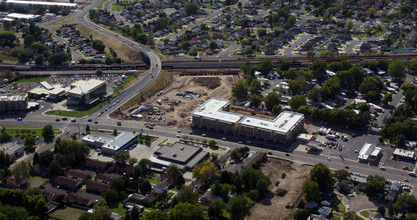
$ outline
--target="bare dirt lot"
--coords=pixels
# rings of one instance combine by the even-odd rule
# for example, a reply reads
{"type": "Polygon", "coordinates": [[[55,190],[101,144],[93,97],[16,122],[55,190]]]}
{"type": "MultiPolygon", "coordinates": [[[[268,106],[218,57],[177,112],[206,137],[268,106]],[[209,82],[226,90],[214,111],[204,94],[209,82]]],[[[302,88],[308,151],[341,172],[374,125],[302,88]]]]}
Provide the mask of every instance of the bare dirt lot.
{"type": "MultiPolygon", "coordinates": [[[[149,116],[149,111],[140,113],[143,117],[142,121],[150,122],[161,125],[168,126],[173,126],[181,128],[187,128],[191,125],[190,118],[190,114],[192,111],[211,97],[215,97],[228,99],[231,95],[231,89],[233,84],[238,81],[240,77],[237,75],[226,75],[204,76],[186,76],[174,75],[171,84],[163,89],[161,93],[152,96],[145,101],[137,105],[131,107],[124,113],[127,115],[135,109],[144,104],[149,109],[155,107],[159,110],[158,115],[153,114],[149,116]]],[[[133,119],[138,120],[138,118],[132,117],[130,118],[133,119]]]]}
{"type": "Polygon", "coordinates": [[[309,177],[309,172],[312,166],[299,164],[284,160],[273,158],[268,158],[268,160],[261,168],[264,173],[271,178],[272,183],[274,184],[269,195],[259,203],[256,204],[251,210],[251,214],[248,219],[258,220],[259,219],[281,219],[290,214],[291,210],[285,207],[289,204],[293,206],[297,205],[299,201],[303,196],[302,185],[309,177]],[[277,179],[281,182],[276,187],[274,183],[277,179]],[[281,177],[283,170],[286,175],[284,179],[281,177]]]}

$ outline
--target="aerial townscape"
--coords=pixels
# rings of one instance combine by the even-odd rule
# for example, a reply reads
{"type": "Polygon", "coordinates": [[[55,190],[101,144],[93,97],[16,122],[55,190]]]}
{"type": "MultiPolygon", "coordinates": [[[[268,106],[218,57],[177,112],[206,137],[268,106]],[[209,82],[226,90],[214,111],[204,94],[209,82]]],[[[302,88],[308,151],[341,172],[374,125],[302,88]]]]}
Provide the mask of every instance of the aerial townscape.
{"type": "Polygon", "coordinates": [[[229,220],[326,220],[417,220],[417,1],[411,0],[61,0],[0,0],[0,220],[102,220],[229,220]]]}

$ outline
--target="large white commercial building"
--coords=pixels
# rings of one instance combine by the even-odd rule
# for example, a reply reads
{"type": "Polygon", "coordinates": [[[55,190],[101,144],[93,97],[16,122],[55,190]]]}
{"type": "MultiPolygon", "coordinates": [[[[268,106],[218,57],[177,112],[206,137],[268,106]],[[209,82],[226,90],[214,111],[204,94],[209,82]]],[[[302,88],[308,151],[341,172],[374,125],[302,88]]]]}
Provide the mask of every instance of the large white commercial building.
{"type": "Polygon", "coordinates": [[[10,13],[4,18],[12,20],[18,20],[22,19],[24,20],[37,22],[35,21],[41,21],[42,19],[43,18],[39,15],[27,14],[14,13],[10,13]]]}
{"type": "Polygon", "coordinates": [[[115,137],[115,139],[101,146],[102,153],[105,154],[114,155],[118,152],[124,150],[137,143],[137,135],[132,133],[126,132],[124,132],[115,137]]]}
{"type": "Polygon", "coordinates": [[[8,5],[16,5],[26,7],[33,7],[37,5],[39,5],[47,7],[52,6],[57,6],[63,8],[71,9],[75,9],[77,8],[77,4],[75,3],[55,2],[51,2],[35,1],[29,1],[11,0],[5,0],[4,2],[8,5]]]}
{"type": "Polygon", "coordinates": [[[67,103],[71,105],[87,104],[88,105],[92,104],[98,101],[100,97],[104,96],[106,93],[106,82],[101,80],[91,79],[89,80],[80,80],[70,85],[71,89],[67,92],[67,96],[68,100],[67,103]]]}
{"type": "Polygon", "coordinates": [[[280,114],[273,120],[266,119],[252,116],[246,116],[239,114],[228,112],[230,108],[230,102],[227,100],[216,98],[211,98],[192,112],[191,114],[193,122],[193,125],[203,128],[211,129],[220,132],[228,133],[258,139],[285,144],[292,142],[303,129],[304,115],[299,113],[289,111],[285,111],[280,114]]]}

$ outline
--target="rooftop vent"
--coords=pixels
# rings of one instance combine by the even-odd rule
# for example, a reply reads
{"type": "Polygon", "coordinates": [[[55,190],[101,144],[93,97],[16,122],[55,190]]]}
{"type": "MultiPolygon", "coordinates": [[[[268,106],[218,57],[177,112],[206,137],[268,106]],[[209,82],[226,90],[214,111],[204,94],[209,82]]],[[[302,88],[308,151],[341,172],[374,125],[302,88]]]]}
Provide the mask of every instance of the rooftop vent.
{"type": "Polygon", "coordinates": [[[178,155],[176,153],[172,153],[172,156],[175,157],[178,155]]]}
{"type": "Polygon", "coordinates": [[[182,150],[184,150],[184,147],[179,148],[182,150]]]}

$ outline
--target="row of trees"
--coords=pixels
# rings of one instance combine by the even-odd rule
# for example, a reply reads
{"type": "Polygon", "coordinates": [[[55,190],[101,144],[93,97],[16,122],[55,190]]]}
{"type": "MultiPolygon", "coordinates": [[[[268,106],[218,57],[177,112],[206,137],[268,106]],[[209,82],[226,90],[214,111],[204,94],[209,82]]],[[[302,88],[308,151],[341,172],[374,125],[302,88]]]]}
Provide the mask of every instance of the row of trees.
{"type": "Polygon", "coordinates": [[[48,210],[47,204],[43,196],[39,194],[29,195],[25,194],[22,190],[18,189],[10,190],[11,189],[0,188],[0,200],[2,204],[0,206],[0,213],[4,215],[1,216],[7,216],[8,219],[36,219],[35,217],[41,218],[45,215],[48,210]]]}

